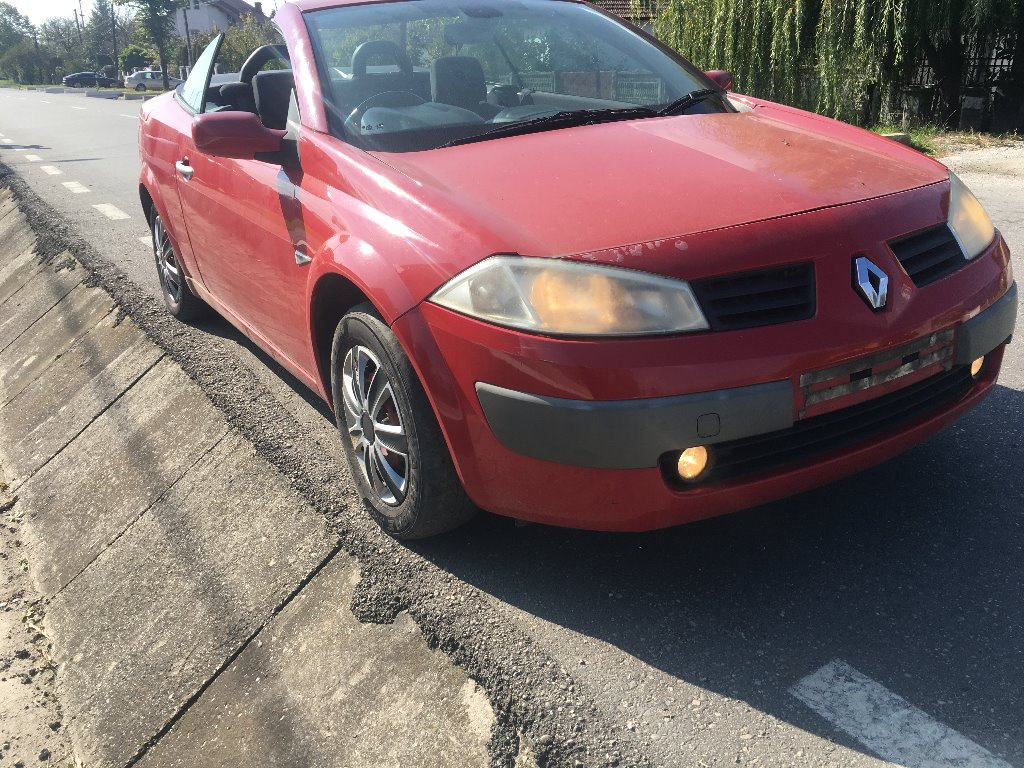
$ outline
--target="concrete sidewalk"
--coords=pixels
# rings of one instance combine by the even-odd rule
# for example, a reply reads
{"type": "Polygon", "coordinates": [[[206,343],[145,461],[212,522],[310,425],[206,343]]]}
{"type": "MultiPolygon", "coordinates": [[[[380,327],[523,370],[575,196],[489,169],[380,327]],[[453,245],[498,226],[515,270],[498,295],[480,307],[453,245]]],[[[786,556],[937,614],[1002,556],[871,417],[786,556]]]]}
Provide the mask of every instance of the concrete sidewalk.
{"type": "Polygon", "coordinates": [[[195,383],[119,311],[107,293],[91,284],[90,275],[66,252],[44,264],[34,255],[34,237],[10,193],[0,189],[0,461],[17,504],[32,577],[45,601],[45,630],[53,640],[58,686],[77,758],[89,766],[258,766],[487,766],[494,714],[485,694],[446,656],[429,648],[415,623],[404,615],[393,625],[362,625],[349,610],[359,564],[343,553],[323,520],[224,418],[195,383]]]}

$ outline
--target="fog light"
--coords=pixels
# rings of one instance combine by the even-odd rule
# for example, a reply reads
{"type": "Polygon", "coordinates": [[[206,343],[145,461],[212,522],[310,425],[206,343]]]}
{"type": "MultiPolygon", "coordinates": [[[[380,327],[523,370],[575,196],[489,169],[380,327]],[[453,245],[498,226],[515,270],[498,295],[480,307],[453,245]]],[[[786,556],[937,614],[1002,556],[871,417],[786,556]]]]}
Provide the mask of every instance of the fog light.
{"type": "Polygon", "coordinates": [[[973,361],[971,365],[970,371],[972,377],[977,378],[983,369],[985,360],[984,356],[982,356],[973,361]]]}
{"type": "Polygon", "coordinates": [[[710,457],[708,449],[703,446],[695,446],[682,451],[677,462],[677,470],[680,478],[688,482],[696,481],[704,474],[708,467],[710,457]]]}

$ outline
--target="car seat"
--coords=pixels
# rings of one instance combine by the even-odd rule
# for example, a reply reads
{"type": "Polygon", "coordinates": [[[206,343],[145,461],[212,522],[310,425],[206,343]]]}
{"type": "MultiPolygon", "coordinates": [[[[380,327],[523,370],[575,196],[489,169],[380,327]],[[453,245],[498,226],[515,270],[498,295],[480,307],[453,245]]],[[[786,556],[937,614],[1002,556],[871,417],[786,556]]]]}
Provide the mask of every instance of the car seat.
{"type": "Polygon", "coordinates": [[[482,65],[476,58],[465,56],[438,57],[431,65],[431,96],[433,101],[463,108],[474,112],[486,119],[492,119],[502,108],[487,102],[487,85],[482,65]]]}
{"type": "Polygon", "coordinates": [[[294,88],[294,73],[290,70],[269,70],[257,73],[253,79],[253,91],[256,111],[266,127],[281,130],[286,129],[291,95],[294,88]]]}

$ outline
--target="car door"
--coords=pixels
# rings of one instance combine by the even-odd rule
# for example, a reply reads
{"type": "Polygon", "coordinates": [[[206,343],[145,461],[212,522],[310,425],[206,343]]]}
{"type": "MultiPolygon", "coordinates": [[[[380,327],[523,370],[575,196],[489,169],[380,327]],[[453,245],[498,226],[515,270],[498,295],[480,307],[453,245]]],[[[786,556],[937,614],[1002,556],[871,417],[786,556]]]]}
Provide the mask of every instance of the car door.
{"type": "MultiPolygon", "coordinates": [[[[178,188],[189,239],[205,285],[223,310],[293,371],[312,371],[305,299],[306,267],[304,230],[297,204],[296,185],[302,173],[297,165],[213,156],[198,151],[190,134],[184,134],[179,149],[178,188]]],[[[217,107],[206,99],[217,50],[206,62],[200,60],[179,91],[183,106],[197,116],[217,107]]]]}

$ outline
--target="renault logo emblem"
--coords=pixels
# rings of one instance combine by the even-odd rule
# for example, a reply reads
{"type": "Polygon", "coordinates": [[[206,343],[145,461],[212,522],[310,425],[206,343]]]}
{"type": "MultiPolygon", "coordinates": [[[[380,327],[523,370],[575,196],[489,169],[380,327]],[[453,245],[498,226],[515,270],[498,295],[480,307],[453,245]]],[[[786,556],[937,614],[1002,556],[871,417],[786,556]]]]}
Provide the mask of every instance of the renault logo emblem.
{"type": "Polygon", "coordinates": [[[853,283],[855,288],[874,311],[881,311],[886,306],[889,277],[866,256],[861,256],[854,259],[853,264],[853,283]]]}

